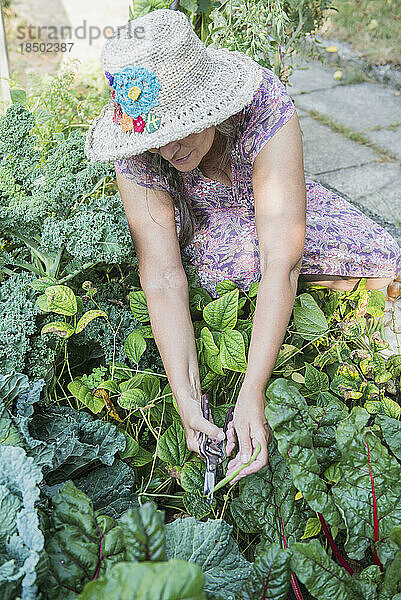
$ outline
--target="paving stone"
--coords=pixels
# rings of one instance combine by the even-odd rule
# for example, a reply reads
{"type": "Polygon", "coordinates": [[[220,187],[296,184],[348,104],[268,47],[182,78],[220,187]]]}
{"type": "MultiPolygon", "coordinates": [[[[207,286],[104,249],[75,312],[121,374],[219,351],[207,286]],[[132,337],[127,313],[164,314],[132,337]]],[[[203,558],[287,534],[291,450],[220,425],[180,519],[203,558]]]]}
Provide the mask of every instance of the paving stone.
{"type": "Polygon", "coordinates": [[[383,129],[369,132],[367,136],[381,148],[390,152],[397,158],[401,159],[401,125],[394,129],[383,129]]]}
{"type": "Polygon", "coordinates": [[[401,122],[401,97],[396,95],[395,90],[388,89],[378,84],[366,82],[362,83],[338,86],[331,89],[296,95],[297,106],[306,110],[315,110],[331,117],[339,124],[349,127],[355,131],[362,131],[377,126],[384,127],[401,122]]]}
{"type": "Polygon", "coordinates": [[[288,93],[292,96],[296,94],[310,93],[312,91],[332,88],[338,85],[338,82],[333,78],[334,72],[337,70],[331,66],[324,66],[318,61],[304,62],[306,61],[297,61],[297,63],[293,60],[294,69],[290,79],[290,85],[287,86],[288,93]]]}
{"type": "Polygon", "coordinates": [[[398,164],[394,162],[376,162],[357,167],[353,167],[315,176],[316,180],[320,181],[323,185],[327,184],[336,188],[340,193],[344,193],[352,201],[356,201],[394,224],[401,225],[401,170],[398,164]]]}
{"type": "Polygon", "coordinates": [[[299,115],[303,141],[304,159],[305,168],[315,174],[336,170],[343,168],[362,165],[377,160],[378,156],[373,150],[356,142],[351,141],[340,134],[332,131],[330,128],[307,116],[299,115]]]}

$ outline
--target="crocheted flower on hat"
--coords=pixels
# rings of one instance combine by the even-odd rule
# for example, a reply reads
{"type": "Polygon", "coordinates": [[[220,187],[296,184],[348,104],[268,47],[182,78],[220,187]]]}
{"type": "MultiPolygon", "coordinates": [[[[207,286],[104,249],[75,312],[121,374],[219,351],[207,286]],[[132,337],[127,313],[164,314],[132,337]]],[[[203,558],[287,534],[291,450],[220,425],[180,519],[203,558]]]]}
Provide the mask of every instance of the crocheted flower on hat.
{"type": "Polygon", "coordinates": [[[121,107],[124,113],[135,119],[141,115],[149,112],[153,107],[158,105],[157,98],[160,88],[160,82],[154,73],[142,67],[135,66],[133,67],[127,67],[113,74],[113,81],[111,85],[115,92],[115,100],[121,107]]]}

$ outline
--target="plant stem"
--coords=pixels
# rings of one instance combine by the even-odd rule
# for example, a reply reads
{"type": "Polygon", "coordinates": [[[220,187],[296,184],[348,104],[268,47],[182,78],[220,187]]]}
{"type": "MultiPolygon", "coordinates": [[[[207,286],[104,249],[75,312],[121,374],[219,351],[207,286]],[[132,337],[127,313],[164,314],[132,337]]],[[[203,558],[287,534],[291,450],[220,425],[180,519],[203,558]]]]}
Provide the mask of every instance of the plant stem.
{"type": "Polygon", "coordinates": [[[322,526],[324,532],[330,547],[338,561],[348,572],[351,575],[353,575],[353,571],[349,564],[346,561],[337,547],[332,537],[328,527],[322,514],[321,513],[317,513],[322,526]]]}
{"type": "Polygon", "coordinates": [[[234,471],[231,475],[226,477],[218,483],[210,493],[210,494],[215,492],[222,488],[225,485],[231,481],[245,468],[254,462],[259,454],[261,449],[261,446],[259,442],[257,442],[257,446],[249,461],[247,463],[243,464],[234,471]]]}
{"type": "Polygon", "coordinates": [[[379,526],[377,506],[377,502],[375,490],[374,480],[371,466],[370,455],[370,451],[368,443],[365,434],[364,439],[367,450],[367,458],[370,478],[371,482],[373,501],[373,508],[374,528],[375,544],[374,546],[375,562],[379,567],[382,573],[384,569],[377,552],[377,545],[379,542],[379,526]]]}

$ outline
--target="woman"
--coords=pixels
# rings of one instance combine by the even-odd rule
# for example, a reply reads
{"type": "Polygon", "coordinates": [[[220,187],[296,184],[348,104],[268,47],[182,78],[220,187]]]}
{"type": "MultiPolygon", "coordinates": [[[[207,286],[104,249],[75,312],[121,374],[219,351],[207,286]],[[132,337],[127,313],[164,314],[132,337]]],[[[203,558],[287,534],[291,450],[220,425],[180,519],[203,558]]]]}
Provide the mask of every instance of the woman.
{"type": "Polygon", "coordinates": [[[247,462],[258,440],[262,448],[257,461],[240,473],[242,477],[266,465],[269,436],[265,415],[265,388],[271,374],[291,315],[299,275],[331,288],[351,290],[360,277],[368,277],[368,289],[381,289],[401,272],[401,253],[392,236],[346,201],[305,177],[300,126],[293,102],[277,77],[242,53],[206,48],[193,31],[185,14],[161,8],[130,22],[105,44],[101,58],[113,99],[90,126],[85,149],[90,160],[114,160],[117,173],[117,181],[138,258],[141,284],[146,296],[152,328],[181,417],[189,449],[199,453],[199,431],[220,440],[225,438],[223,431],[203,418],[200,408],[200,379],[188,298],[188,285],[180,254],[185,253],[195,265],[202,285],[216,298],[216,282],[229,278],[245,291],[253,281],[260,281],[246,372],[227,437],[227,454],[233,451],[236,432],[240,451],[228,466],[228,474],[241,462],[247,462]],[[144,33],[138,40],[133,32],[140,30],[144,33]]]}

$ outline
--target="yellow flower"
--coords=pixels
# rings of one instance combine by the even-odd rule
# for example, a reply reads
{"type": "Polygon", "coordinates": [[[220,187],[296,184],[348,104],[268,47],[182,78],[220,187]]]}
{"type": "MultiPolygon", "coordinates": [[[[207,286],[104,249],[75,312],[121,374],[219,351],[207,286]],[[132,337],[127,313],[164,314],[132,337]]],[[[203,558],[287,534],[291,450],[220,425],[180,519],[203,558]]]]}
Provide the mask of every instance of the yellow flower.
{"type": "Polygon", "coordinates": [[[140,95],[141,94],[141,90],[138,86],[134,86],[129,90],[128,94],[129,98],[133,101],[136,101],[140,95]]]}

